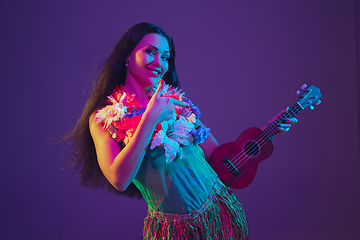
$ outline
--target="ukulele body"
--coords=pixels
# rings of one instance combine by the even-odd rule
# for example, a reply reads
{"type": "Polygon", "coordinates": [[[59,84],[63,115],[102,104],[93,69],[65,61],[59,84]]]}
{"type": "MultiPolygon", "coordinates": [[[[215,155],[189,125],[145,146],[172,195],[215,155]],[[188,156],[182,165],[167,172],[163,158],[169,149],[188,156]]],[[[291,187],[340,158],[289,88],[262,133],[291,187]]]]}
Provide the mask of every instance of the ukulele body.
{"type": "Polygon", "coordinates": [[[258,164],[263,160],[269,157],[273,152],[273,145],[271,141],[267,141],[262,138],[262,130],[255,127],[251,127],[242,132],[236,141],[223,144],[216,148],[211,155],[210,164],[217,174],[222,182],[228,186],[237,189],[244,188],[250,184],[254,178],[257,170],[258,164]]]}
{"type": "Polygon", "coordinates": [[[258,164],[263,160],[269,157],[273,152],[273,146],[271,139],[278,133],[277,126],[287,118],[292,118],[298,115],[301,111],[307,107],[314,109],[313,104],[317,105],[321,103],[319,100],[322,96],[320,92],[320,89],[312,85],[308,86],[305,84],[300,88],[304,91],[300,96],[300,90],[296,92],[299,94],[299,100],[263,131],[261,129],[253,127],[248,129],[241,133],[238,139],[234,142],[230,142],[222,145],[216,148],[211,155],[209,163],[225,185],[237,189],[244,188],[250,184],[254,178],[257,170],[258,164]]]}

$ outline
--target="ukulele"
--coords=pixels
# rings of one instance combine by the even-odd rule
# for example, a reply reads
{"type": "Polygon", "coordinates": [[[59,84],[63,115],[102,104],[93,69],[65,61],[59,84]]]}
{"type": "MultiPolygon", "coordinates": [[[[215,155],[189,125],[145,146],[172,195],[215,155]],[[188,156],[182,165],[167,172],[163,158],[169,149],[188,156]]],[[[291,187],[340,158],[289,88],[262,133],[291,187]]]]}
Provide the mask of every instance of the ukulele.
{"type": "Polygon", "coordinates": [[[301,88],[305,91],[301,92],[297,90],[297,94],[300,95],[299,99],[289,110],[284,113],[263,131],[261,129],[254,127],[249,128],[242,132],[236,141],[223,144],[216,148],[211,155],[210,160],[210,164],[217,174],[223,183],[230,187],[237,189],[245,188],[251,183],[255,176],[257,169],[259,163],[270,156],[273,152],[274,147],[271,140],[278,132],[277,128],[278,124],[283,122],[284,119],[288,118],[292,118],[299,114],[304,109],[309,106],[312,111],[315,108],[311,105],[314,103],[318,105],[321,102],[317,100],[321,98],[320,89],[312,85],[308,87],[305,83],[301,88]]]}

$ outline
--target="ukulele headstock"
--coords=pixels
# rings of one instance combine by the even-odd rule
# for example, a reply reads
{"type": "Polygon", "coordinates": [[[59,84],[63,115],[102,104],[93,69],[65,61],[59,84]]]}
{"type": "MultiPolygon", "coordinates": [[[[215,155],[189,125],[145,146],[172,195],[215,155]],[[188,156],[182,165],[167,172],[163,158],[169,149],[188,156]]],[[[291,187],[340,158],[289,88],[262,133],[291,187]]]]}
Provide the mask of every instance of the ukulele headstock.
{"type": "Polygon", "coordinates": [[[302,93],[299,91],[296,93],[300,95],[298,102],[298,103],[303,109],[307,107],[310,107],[311,110],[314,109],[314,108],[312,104],[318,105],[322,102],[319,100],[322,96],[321,92],[320,94],[320,89],[312,85],[308,86],[305,84],[301,87],[304,91],[302,93]]]}

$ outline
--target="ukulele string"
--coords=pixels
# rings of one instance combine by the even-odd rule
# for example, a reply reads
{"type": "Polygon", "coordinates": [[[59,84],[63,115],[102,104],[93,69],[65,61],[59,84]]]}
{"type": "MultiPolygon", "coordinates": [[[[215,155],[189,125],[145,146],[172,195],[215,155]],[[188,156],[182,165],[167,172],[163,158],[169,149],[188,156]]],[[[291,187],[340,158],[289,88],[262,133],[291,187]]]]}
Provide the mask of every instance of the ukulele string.
{"type": "MultiPolygon", "coordinates": [[[[284,118],[297,115],[301,110],[301,109],[292,108],[295,106],[293,106],[289,111],[285,113],[272,123],[269,127],[264,130],[265,134],[263,135],[271,135],[278,131],[275,126],[278,126],[278,122],[279,124],[284,118]],[[270,126],[270,131],[269,129],[270,126]]],[[[248,157],[243,155],[247,155],[246,152],[249,152],[251,156],[253,153],[257,153],[258,150],[259,152],[259,148],[255,144],[249,151],[243,152],[243,151],[236,155],[232,160],[235,160],[235,167],[237,168],[241,167],[246,159],[248,157]],[[236,162],[241,158],[244,158],[239,161],[241,162],[236,162]],[[237,155],[241,154],[241,156],[240,157],[237,155]]],[[[263,136],[262,134],[255,138],[255,142],[256,142],[260,139],[259,138],[263,140],[263,141],[259,143],[261,149],[268,141],[263,136]]]]}
{"type": "Polygon", "coordinates": [[[299,108],[298,109],[294,106],[290,108],[288,112],[286,112],[282,115],[276,120],[260,134],[253,140],[257,143],[258,143],[259,139],[263,140],[259,143],[260,147],[261,148],[258,148],[258,144],[252,145],[250,149],[244,149],[233,158],[231,160],[236,168],[240,168],[248,159],[246,158],[249,158],[247,152],[248,152],[250,156],[258,152],[268,141],[267,142],[268,137],[264,137],[264,135],[270,136],[274,134],[275,135],[277,131],[279,131],[277,128],[278,124],[282,122],[284,118],[286,118],[291,116],[295,116],[303,109],[299,108]]]}
{"type": "MultiPolygon", "coordinates": [[[[285,113],[276,120],[269,126],[271,128],[266,128],[263,132],[264,134],[260,134],[256,139],[255,137],[255,142],[259,144],[257,144],[255,146],[254,144],[252,148],[248,149],[246,149],[245,153],[243,153],[241,157],[245,157],[244,156],[248,151],[249,155],[255,155],[268,141],[266,136],[270,136],[275,135],[279,131],[277,128],[278,124],[282,122],[284,118],[290,117],[291,115],[294,116],[298,114],[301,110],[297,110],[296,108],[292,108],[287,112],[285,113]],[[260,140],[259,139],[263,140],[261,142],[257,142],[260,140]],[[259,148],[258,149],[258,145],[261,147],[259,148]]],[[[243,161],[240,161],[240,166],[238,167],[241,167],[243,161]]],[[[244,159],[245,161],[248,159],[244,159]]]]}
{"type": "MultiPolygon", "coordinates": [[[[232,159],[236,168],[241,168],[244,163],[249,159],[251,158],[250,155],[255,155],[267,142],[266,138],[265,140],[261,135],[258,135],[254,140],[255,143],[251,145],[246,147],[236,156],[232,159]],[[258,141],[261,140],[263,141],[258,141]]],[[[277,126],[274,124],[272,129],[271,127],[269,132],[269,130],[268,130],[264,133],[269,134],[274,133],[279,130],[277,130],[274,126],[277,126]]]]}

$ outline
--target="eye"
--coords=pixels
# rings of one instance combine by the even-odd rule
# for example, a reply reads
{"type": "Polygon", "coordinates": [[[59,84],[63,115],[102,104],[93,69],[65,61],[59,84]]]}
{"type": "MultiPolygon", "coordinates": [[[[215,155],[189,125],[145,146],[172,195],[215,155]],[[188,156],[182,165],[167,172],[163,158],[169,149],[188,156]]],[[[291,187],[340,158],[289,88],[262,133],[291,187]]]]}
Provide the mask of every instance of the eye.
{"type": "Polygon", "coordinates": [[[168,61],[169,60],[169,56],[163,56],[161,57],[163,61],[168,61]]]}
{"type": "Polygon", "coordinates": [[[156,54],[155,50],[151,49],[145,49],[145,52],[150,55],[154,56],[156,54]]]}

